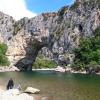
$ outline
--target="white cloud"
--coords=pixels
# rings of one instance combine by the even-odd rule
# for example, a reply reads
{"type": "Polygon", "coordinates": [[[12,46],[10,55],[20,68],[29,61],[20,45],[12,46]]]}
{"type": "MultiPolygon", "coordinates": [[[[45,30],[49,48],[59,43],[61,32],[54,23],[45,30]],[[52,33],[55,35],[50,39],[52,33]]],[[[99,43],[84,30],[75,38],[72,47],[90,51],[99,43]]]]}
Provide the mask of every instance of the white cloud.
{"type": "Polygon", "coordinates": [[[14,19],[19,20],[20,18],[27,17],[31,18],[32,17],[36,16],[36,13],[34,13],[28,10],[26,5],[25,0],[0,0],[0,11],[1,11],[13,17],[14,19]]]}

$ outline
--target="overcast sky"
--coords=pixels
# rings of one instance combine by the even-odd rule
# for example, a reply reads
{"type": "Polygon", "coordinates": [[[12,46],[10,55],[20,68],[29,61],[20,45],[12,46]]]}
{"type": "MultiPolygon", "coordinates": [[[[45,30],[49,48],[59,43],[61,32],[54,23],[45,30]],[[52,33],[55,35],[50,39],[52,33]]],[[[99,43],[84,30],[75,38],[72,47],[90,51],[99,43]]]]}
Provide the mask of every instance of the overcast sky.
{"type": "Polygon", "coordinates": [[[12,15],[14,19],[19,20],[19,19],[24,17],[28,17],[30,18],[42,13],[43,12],[51,12],[59,10],[62,6],[69,5],[70,5],[74,3],[74,0],[0,0],[0,11],[5,12],[3,13],[10,15],[11,17],[12,15]]]}

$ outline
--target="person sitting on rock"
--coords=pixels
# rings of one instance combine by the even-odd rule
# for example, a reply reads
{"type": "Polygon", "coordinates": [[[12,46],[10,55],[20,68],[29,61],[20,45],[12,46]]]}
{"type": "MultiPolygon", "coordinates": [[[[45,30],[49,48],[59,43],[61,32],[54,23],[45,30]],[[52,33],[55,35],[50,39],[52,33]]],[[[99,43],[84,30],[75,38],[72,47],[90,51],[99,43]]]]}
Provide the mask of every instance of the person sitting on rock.
{"type": "Polygon", "coordinates": [[[11,77],[10,80],[8,82],[7,86],[7,90],[12,89],[14,85],[14,82],[11,77]]]}

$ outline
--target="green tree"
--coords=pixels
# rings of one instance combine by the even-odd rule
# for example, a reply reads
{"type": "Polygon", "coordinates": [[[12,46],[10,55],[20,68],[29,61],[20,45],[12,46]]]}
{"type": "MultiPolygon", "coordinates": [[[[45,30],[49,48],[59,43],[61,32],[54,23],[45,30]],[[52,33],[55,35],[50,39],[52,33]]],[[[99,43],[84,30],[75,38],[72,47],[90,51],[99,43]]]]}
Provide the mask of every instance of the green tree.
{"type": "Polygon", "coordinates": [[[0,45],[0,65],[3,66],[7,66],[11,63],[7,60],[9,59],[6,57],[7,45],[3,43],[1,44],[0,45]]]}
{"type": "Polygon", "coordinates": [[[85,68],[86,65],[100,65],[100,28],[97,28],[94,32],[95,35],[91,37],[88,37],[80,39],[80,43],[79,48],[76,48],[72,51],[75,53],[75,57],[73,65],[75,66],[73,67],[81,68],[79,69],[84,68],[85,68]]]}

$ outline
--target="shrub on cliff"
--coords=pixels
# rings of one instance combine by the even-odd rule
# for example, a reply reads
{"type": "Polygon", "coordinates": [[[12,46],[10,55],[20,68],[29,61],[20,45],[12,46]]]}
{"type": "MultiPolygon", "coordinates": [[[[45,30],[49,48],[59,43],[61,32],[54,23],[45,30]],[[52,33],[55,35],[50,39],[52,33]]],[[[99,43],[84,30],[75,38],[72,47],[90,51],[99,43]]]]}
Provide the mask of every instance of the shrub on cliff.
{"type": "Polygon", "coordinates": [[[10,64],[6,56],[7,46],[6,44],[2,43],[0,45],[0,65],[3,66],[8,66],[10,64]]]}

